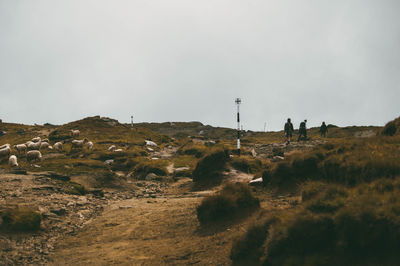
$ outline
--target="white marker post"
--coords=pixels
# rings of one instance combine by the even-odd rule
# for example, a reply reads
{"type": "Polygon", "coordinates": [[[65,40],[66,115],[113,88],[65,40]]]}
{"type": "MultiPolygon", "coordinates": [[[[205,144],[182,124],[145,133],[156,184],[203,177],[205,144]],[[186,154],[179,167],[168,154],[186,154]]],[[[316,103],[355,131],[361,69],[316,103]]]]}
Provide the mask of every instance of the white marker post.
{"type": "Polygon", "coordinates": [[[240,119],[239,108],[241,103],[241,99],[240,98],[236,98],[235,102],[237,106],[237,135],[238,133],[237,138],[237,144],[238,156],[240,156],[240,119]]]}

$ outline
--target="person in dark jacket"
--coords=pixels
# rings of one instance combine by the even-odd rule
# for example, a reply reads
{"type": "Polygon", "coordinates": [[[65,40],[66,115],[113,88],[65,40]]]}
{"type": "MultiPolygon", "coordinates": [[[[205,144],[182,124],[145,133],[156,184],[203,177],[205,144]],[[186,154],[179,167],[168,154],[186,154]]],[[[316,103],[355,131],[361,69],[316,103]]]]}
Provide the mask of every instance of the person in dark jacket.
{"type": "Polygon", "coordinates": [[[300,139],[307,140],[307,135],[306,124],[307,120],[304,120],[304,121],[300,123],[299,130],[299,131],[298,141],[302,140],[300,139]]]}
{"type": "Polygon", "coordinates": [[[328,132],[328,129],[325,123],[326,122],[322,122],[322,124],[320,128],[320,131],[321,137],[326,137],[326,133],[328,132]]]}
{"type": "Polygon", "coordinates": [[[294,130],[293,125],[290,118],[288,118],[286,124],[285,122],[284,130],[286,138],[286,142],[287,144],[290,143],[294,130]]]}

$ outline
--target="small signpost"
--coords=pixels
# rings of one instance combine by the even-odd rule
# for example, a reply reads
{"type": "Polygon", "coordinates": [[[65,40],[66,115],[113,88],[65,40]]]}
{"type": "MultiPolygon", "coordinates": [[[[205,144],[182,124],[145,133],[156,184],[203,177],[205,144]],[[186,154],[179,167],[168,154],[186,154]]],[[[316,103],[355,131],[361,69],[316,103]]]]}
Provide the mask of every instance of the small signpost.
{"type": "Polygon", "coordinates": [[[239,110],[241,102],[241,99],[240,98],[236,98],[235,102],[237,106],[237,146],[238,154],[240,157],[240,117],[239,110]]]}

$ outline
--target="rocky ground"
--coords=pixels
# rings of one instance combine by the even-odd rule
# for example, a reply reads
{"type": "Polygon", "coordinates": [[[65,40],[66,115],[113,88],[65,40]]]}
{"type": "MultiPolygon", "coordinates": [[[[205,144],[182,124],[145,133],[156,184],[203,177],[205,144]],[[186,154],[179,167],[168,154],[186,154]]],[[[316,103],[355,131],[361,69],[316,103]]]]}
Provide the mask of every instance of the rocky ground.
{"type": "MultiPolygon", "coordinates": [[[[29,173],[19,172],[12,173],[3,169],[0,175],[0,206],[7,207],[31,208],[40,212],[43,218],[40,231],[35,233],[11,234],[3,231],[0,235],[0,265],[29,264],[39,265],[48,264],[58,265],[93,264],[99,265],[118,264],[152,265],[157,264],[203,264],[230,265],[229,254],[232,242],[244,232],[251,219],[224,229],[213,231],[201,229],[196,218],[196,209],[202,198],[216,192],[220,187],[210,190],[193,192],[191,188],[191,178],[182,178],[175,182],[163,180],[140,180],[124,179],[125,188],[90,189],[86,195],[70,194],[70,184],[63,179],[67,177],[50,172],[29,173]]],[[[279,160],[291,152],[309,149],[323,142],[317,141],[286,144],[258,144],[253,147],[255,157],[279,160]]],[[[254,188],[261,201],[262,211],[295,207],[300,200],[290,195],[277,197],[254,188]]],[[[253,179],[252,175],[231,169],[223,174],[228,182],[248,182],[253,179]]],[[[167,148],[158,152],[152,153],[152,157],[163,158],[175,153],[176,149],[167,148]]],[[[172,163],[168,168],[169,173],[175,170],[172,163]]]]}
{"type": "Polygon", "coordinates": [[[43,218],[41,226],[41,230],[35,233],[15,234],[10,234],[3,232],[0,236],[0,264],[4,265],[27,264],[44,264],[48,263],[48,256],[54,249],[59,240],[69,235],[74,235],[81,231],[88,222],[101,214],[105,206],[124,200],[134,198],[147,198],[151,199],[162,193],[168,185],[165,183],[156,183],[144,181],[130,182],[136,190],[116,190],[118,189],[91,190],[87,195],[75,195],[69,194],[69,184],[53,178],[52,175],[47,172],[40,173],[14,174],[3,171],[0,176],[0,206],[10,208],[16,207],[33,209],[39,211],[43,218]]]}

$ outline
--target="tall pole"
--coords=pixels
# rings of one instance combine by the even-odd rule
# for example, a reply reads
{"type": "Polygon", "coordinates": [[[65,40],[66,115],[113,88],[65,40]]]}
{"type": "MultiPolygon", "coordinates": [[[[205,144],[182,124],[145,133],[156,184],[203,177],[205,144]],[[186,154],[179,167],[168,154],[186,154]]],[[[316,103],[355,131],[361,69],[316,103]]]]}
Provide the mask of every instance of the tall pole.
{"type": "Polygon", "coordinates": [[[239,157],[240,155],[240,116],[239,111],[240,111],[239,107],[240,109],[241,100],[240,98],[236,98],[235,102],[237,106],[237,147],[239,157]]]}
{"type": "Polygon", "coordinates": [[[131,116],[131,126],[133,129],[133,116],[131,116]]]}

